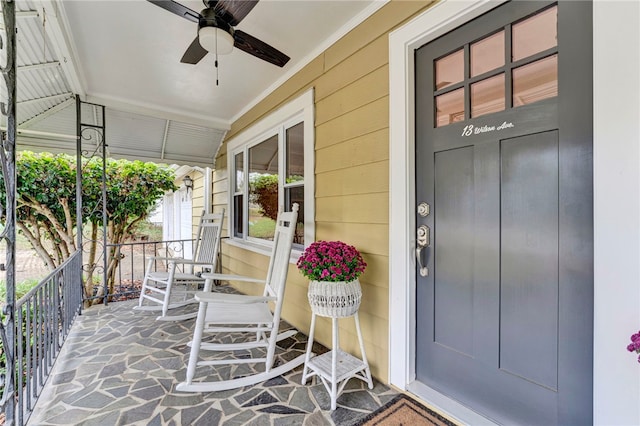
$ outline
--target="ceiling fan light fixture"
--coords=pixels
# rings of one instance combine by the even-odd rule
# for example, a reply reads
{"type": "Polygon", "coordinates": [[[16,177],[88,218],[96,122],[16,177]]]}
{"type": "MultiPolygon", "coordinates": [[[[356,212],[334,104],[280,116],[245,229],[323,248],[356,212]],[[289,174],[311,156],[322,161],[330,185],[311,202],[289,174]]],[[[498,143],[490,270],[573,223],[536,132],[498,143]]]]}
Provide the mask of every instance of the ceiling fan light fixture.
{"type": "Polygon", "coordinates": [[[209,52],[221,55],[228,54],[232,52],[234,44],[234,39],[229,33],[219,28],[211,26],[205,26],[200,28],[198,33],[200,45],[209,52]]]}

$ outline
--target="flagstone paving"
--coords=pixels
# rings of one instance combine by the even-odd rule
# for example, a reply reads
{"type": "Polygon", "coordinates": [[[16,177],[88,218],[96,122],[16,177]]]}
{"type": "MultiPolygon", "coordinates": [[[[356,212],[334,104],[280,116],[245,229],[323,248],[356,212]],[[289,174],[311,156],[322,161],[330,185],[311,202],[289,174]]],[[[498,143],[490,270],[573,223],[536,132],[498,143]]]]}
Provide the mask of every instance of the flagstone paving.
{"type": "MultiPolygon", "coordinates": [[[[302,365],[286,374],[257,385],[232,390],[206,393],[185,393],[175,391],[176,385],[184,379],[194,320],[178,322],[157,322],[153,313],[132,310],[137,301],[127,301],[87,308],[76,321],[28,423],[32,425],[248,425],[256,426],[305,425],[352,425],[396,396],[397,392],[374,380],[374,388],[370,391],[362,381],[353,378],[337,401],[338,409],[330,412],[330,397],[321,382],[301,386],[302,365]]],[[[307,336],[299,332],[291,338],[279,342],[277,356],[280,362],[305,352],[307,336]]],[[[217,380],[246,375],[251,372],[252,365],[240,364],[233,366],[206,367],[207,380],[217,380]]],[[[313,352],[320,353],[327,349],[315,344],[313,352]]],[[[197,304],[182,308],[182,312],[197,309],[197,304]]],[[[231,342],[238,336],[229,335],[225,338],[231,342]]],[[[219,291],[234,291],[222,286],[219,291]]],[[[291,328],[283,323],[282,329],[291,328]]]]}

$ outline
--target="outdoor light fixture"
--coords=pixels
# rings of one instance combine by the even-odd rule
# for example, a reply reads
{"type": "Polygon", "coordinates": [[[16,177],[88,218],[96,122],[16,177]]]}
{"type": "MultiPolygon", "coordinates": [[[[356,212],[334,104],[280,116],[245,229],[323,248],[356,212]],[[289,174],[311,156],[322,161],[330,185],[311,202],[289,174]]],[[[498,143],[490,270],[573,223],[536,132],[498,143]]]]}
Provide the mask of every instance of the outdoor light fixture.
{"type": "Polygon", "coordinates": [[[209,26],[205,26],[200,28],[198,33],[200,45],[206,50],[211,53],[223,55],[231,53],[234,45],[234,39],[228,32],[220,28],[209,26]]]}
{"type": "Polygon", "coordinates": [[[194,182],[193,179],[188,175],[187,175],[183,178],[183,182],[188,193],[191,188],[192,191],[194,182]]]}

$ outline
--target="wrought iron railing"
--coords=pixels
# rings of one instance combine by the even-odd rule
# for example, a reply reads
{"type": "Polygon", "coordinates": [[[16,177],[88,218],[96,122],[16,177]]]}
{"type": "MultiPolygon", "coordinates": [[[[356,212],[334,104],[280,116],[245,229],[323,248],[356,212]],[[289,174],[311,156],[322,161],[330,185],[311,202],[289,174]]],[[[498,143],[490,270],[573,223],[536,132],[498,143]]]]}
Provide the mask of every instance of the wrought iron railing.
{"type": "MultiPolygon", "coordinates": [[[[76,316],[81,313],[83,302],[103,296],[93,296],[87,297],[82,288],[83,272],[82,252],[79,250],[15,303],[15,345],[13,361],[6,363],[6,374],[14,374],[15,389],[12,395],[5,395],[4,386],[4,376],[0,375],[0,391],[9,404],[13,404],[14,422],[17,426],[26,424],[76,316]]],[[[169,241],[143,241],[108,245],[108,253],[119,259],[118,266],[114,270],[113,282],[116,284],[106,292],[108,301],[117,301],[137,297],[150,259],[154,257],[174,257],[189,256],[193,240],[173,240],[169,241]]],[[[154,271],[166,270],[166,261],[154,260],[151,265],[154,271]]],[[[8,357],[11,353],[0,346],[0,350],[8,357]]]]}
{"type": "Polygon", "coordinates": [[[14,408],[15,424],[20,425],[25,424],[50,373],[51,369],[76,317],[82,310],[81,274],[82,262],[81,251],[77,251],[59,267],[51,273],[30,291],[15,303],[15,349],[13,369],[5,374],[15,374],[15,395],[3,395],[14,408]]]}
{"type": "MultiPolygon", "coordinates": [[[[164,258],[179,257],[190,257],[194,239],[184,239],[182,240],[154,241],[139,241],[107,245],[108,258],[106,264],[110,270],[113,261],[117,258],[117,266],[110,271],[111,276],[103,276],[102,283],[94,284],[92,295],[85,295],[85,300],[103,299],[107,302],[124,300],[138,297],[144,277],[150,259],[154,257],[164,258]]],[[[167,262],[160,260],[154,260],[151,267],[155,271],[167,271],[167,262]]],[[[104,274],[104,268],[100,268],[100,274],[104,274]]]]}

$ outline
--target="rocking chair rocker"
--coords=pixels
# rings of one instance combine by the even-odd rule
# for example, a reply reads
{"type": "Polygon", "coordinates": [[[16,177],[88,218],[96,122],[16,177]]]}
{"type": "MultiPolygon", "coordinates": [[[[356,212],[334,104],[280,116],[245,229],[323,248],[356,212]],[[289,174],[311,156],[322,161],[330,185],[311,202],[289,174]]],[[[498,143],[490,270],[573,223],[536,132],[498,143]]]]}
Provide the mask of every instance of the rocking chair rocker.
{"type": "Polygon", "coordinates": [[[216,274],[202,274],[208,282],[215,279],[222,280],[264,283],[263,296],[253,296],[205,292],[197,293],[194,297],[200,302],[186,375],[186,381],[177,385],[176,390],[190,392],[206,392],[233,389],[262,382],[290,371],[303,363],[305,358],[303,354],[274,368],[276,343],[297,333],[296,329],[279,333],[279,326],[290,256],[296,225],[299,204],[293,204],[292,212],[280,212],[277,219],[272,251],[266,279],[264,280],[234,275],[216,274]],[[200,366],[247,364],[264,364],[264,371],[247,376],[225,380],[193,382],[196,371],[207,374],[200,366]],[[203,342],[203,332],[222,333],[246,333],[249,337],[245,341],[237,343],[215,343],[203,342]],[[214,351],[225,352],[228,356],[234,351],[244,351],[243,355],[249,354],[249,357],[239,357],[199,361],[200,351],[214,351]],[[272,312],[269,306],[270,301],[274,304],[272,312]]]}
{"type": "Polygon", "coordinates": [[[138,305],[133,309],[143,311],[161,311],[161,315],[156,319],[166,321],[176,321],[196,318],[196,312],[172,316],[168,315],[168,310],[198,302],[192,295],[199,290],[190,290],[188,286],[195,286],[204,283],[204,292],[210,292],[214,281],[206,282],[201,273],[215,271],[220,241],[222,224],[224,219],[224,210],[219,213],[202,214],[199,225],[195,242],[194,259],[163,257],[153,257],[149,259],[140,294],[138,305]],[[154,271],[153,264],[158,261],[167,263],[167,271],[154,271]],[[152,304],[148,305],[142,304],[145,300],[152,304]],[[181,295],[183,300],[175,300],[181,295]]]}

